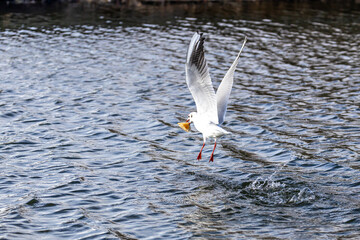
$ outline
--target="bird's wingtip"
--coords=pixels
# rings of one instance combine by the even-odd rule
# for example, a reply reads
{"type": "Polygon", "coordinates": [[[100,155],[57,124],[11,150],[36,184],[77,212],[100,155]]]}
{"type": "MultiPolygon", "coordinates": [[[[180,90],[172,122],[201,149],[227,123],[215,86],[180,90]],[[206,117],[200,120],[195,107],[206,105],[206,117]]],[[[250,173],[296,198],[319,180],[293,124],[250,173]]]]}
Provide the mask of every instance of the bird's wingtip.
{"type": "Polygon", "coordinates": [[[241,57],[240,56],[245,45],[247,41],[247,36],[245,35],[244,41],[240,50],[237,56],[237,59],[241,57]]]}
{"type": "Polygon", "coordinates": [[[204,33],[197,30],[194,34],[194,37],[197,36],[195,37],[199,36],[200,40],[204,40],[205,38],[204,33]]]}
{"type": "Polygon", "coordinates": [[[247,36],[245,34],[244,41],[243,45],[245,45],[245,44],[247,41],[247,36]]]}

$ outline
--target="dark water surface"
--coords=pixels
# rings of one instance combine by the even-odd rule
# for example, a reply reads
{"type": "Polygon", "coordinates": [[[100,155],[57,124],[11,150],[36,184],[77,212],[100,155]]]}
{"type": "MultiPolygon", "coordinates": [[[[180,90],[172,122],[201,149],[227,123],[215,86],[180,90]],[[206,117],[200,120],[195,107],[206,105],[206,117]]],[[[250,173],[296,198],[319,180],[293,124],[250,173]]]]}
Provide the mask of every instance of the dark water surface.
{"type": "Polygon", "coordinates": [[[271,10],[266,6],[248,5],[229,6],[215,5],[207,6],[143,7],[136,11],[69,7],[55,11],[9,12],[0,14],[0,239],[360,239],[360,233],[360,33],[360,11],[322,10],[305,5],[280,6],[271,10]],[[187,46],[195,30],[204,31],[208,37],[205,48],[213,80],[217,86],[238,52],[246,34],[248,41],[239,64],[224,127],[234,135],[220,139],[213,163],[208,163],[213,143],[206,145],[202,161],[195,160],[203,140],[198,132],[185,133],[176,125],[196,108],[185,83],[184,64],[187,46]]]}

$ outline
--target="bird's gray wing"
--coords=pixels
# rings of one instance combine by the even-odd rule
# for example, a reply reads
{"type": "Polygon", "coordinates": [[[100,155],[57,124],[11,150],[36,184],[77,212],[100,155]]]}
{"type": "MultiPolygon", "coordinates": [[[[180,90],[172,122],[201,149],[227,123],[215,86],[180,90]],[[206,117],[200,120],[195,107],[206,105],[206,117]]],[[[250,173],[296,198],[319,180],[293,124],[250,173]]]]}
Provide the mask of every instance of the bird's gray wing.
{"type": "Polygon", "coordinates": [[[240,55],[245,44],[247,40],[246,36],[243,44],[238,55],[228,71],[227,72],[222,81],[216,93],[217,103],[218,119],[220,125],[224,122],[228,102],[232,87],[234,74],[237,65],[239,61],[240,55]]]}
{"type": "Polygon", "coordinates": [[[189,46],[187,54],[185,67],[186,73],[186,82],[193,97],[196,104],[198,114],[207,117],[212,123],[218,124],[218,115],[217,110],[216,97],[209,73],[207,62],[204,55],[204,42],[205,38],[200,33],[195,33],[192,38],[189,46]]]}

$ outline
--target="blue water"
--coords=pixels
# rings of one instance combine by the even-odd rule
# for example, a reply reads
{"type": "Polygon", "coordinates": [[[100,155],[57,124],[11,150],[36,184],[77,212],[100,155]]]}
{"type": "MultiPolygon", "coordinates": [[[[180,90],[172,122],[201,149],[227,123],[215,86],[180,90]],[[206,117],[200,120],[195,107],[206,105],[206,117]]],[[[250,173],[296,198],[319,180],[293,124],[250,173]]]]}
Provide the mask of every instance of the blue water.
{"type": "Polygon", "coordinates": [[[249,10],[242,6],[202,5],[149,6],[134,10],[109,10],[88,6],[80,9],[77,3],[54,11],[8,12],[0,14],[0,239],[349,239],[360,239],[360,82],[359,11],[318,10],[307,6],[287,6],[275,11],[248,3],[249,10]],[[202,135],[194,130],[187,134],[177,126],[177,122],[184,121],[195,105],[185,83],[184,65],[187,46],[195,30],[203,31],[207,37],[205,48],[211,75],[216,87],[238,53],[245,35],[249,37],[235,75],[235,81],[224,126],[233,135],[219,139],[213,163],[208,162],[213,142],[207,142],[201,161],[195,160],[202,144],[202,135]]]}

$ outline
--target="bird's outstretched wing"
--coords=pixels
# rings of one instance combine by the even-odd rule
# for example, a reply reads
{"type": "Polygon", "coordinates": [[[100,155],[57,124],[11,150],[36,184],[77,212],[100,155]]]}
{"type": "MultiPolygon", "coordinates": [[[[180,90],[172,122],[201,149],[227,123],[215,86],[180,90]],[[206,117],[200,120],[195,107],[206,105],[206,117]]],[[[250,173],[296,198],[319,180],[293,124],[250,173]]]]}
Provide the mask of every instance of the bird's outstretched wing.
{"type": "Polygon", "coordinates": [[[246,36],[243,44],[238,55],[223,79],[216,93],[217,104],[218,118],[219,124],[222,124],[224,121],[227,108],[227,105],[231,91],[233,83],[234,72],[239,61],[240,55],[245,44],[247,40],[246,36]]]}
{"type": "Polygon", "coordinates": [[[202,35],[202,33],[195,33],[192,38],[189,46],[187,54],[185,67],[186,73],[186,81],[192,95],[196,104],[198,114],[205,116],[213,123],[218,124],[218,116],[216,98],[215,92],[212,84],[208,69],[207,62],[204,55],[204,41],[205,39],[202,35]]]}

